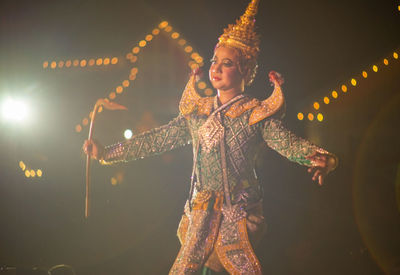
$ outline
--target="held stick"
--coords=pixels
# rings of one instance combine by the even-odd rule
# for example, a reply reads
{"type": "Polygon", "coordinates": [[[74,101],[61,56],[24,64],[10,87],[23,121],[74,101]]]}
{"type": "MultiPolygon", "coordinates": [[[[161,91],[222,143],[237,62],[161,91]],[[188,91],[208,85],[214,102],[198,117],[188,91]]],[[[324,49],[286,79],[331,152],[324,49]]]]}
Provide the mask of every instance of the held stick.
{"type": "MultiPolygon", "coordinates": [[[[93,134],[94,130],[94,123],[98,110],[102,105],[105,109],[112,110],[126,110],[128,109],[124,106],[116,103],[115,102],[111,102],[107,99],[99,98],[101,99],[98,99],[94,107],[92,114],[90,126],[89,131],[88,140],[91,141],[92,139],[93,134]]],[[[89,148],[86,161],[86,185],[85,208],[85,216],[86,220],[89,217],[90,213],[90,165],[91,157],[90,155],[92,148],[89,148]]]]}

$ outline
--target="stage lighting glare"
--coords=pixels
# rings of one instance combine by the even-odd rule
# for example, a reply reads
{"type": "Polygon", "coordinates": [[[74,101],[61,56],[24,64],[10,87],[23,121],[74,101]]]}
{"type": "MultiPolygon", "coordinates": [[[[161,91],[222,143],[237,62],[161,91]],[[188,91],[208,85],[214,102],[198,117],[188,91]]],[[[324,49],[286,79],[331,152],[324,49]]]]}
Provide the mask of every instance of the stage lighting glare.
{"type": "Polygon", "coordinates": [[[178,42],[179,45],[182,46],[186,44],[186,40],[182,39],[181,38],[178,42]]]}
{"type": "Polygon", "coordinates": [[[160,31],[160,30],[156,28],[152,30],[152,34],[154,35],[158,35],[160,31]]]}
{"type": "Polygon", "coordinates": [[[80,62],[80,66],[82,67],[86,67],[87,63],[88,62],[84,59],[83,58],[80,62]]]}
{"type": "Polygon", "coordinates": [[[22,122],[28,118],[28,114],[29,112],[27,104],[23,101],[10,98],[8,98],[3,102],[2,109],[3,118],[9,121],[22,122]]]}
{"type": "Polygon", "coordinates": [[[378,67],[375,65],[373,65],[372,68],[374,72],[377,72],[378,71],[378,67]]]}
{"type": "Polygon", "coordinates": [[[42,177],[42,175],[43,173],[41,169],[38,169],[36,172],[36,173],[38,177],[42,177]]]}
{"type": "Polygon", "coordinates": [[[394,59],[398,59],[398,54],[399,53],[395,52],[393,54],[394,59]]]}
{"type": "Polygon", "coordinates": [[[122,83],[123,87],[129,87],[130,83],[129,80],[124,80],[122,83]]]}
{"type": "Polygon", "coordinates": [[[118,183],[116,178],[114,177],[111,178],[111,184],[114,186],[118,184],[116,183],[118,183]]]}
{"type": "Polygon", "coordinates": [[[78,133],[82,131],[82,126],[78,124],[78,125],[75,126],[75,131],[78,133]]]}
{"type": "Polygon", "coordinates": [[[124,138],[128,140],[132,138],[133,134],[133,133],[130,129],[126,129],[124,132],[124,138]]]}
{"type": "Polygon", "coordinates": [[[207,88],[204,92],[205,95],[208,96],[212,96],[213,94],[213,90],[209,88],[207,88]]]}
{"type": "Polygon", "coordinates": [[[323,101],[324,101],[325,104],[329,104],[330,103],[330,99],[328,97],[324,97],[323,101]]]}
{"type": "Polygon", "coordinates": [[[304,118],[304,117],[303,113],[299,112],[297,115],[298,120],[302,121],[304,118]]]}
{"type": "Polygon", "coordinates": [[[88,125],[89,120],[87,119],[89,118],[85,118],[82,120],[82,124],[85,126],[88,125]]]}
{"type": "Polygon", "coordinates": [[[308,114],[308,119],[311,121],[315,120],[314,119],[314,115],[311,113],[308,114]]]}
{"type": "Polygon", "coordinates": [[[180,35],[179,33],[175,32],[171,34],[171,36],[173,39],[177,39],[180,35]]]}
{"type": "Polygon", "coordinates": [[[140,48],[141,47],[145,47],[147,43],[145,40],[141,40],[139,43],[140,48]]]}
{"type": "Polygon", "coordinates": [[[168,26],[168,22],[166,21],[164,21],[159,24],[159,28],[162,28],[160,29],[167,27],[168,26]]]}
{"type": "Polygon", "coordinates": [[[105,65],[109,65],[110,63],[110,58],[104,58],[103,64],[105,65]]]}
{"type": "Polygon", "coordinates": [[[186,50],[184,51],[188,53],[192,52],[193,48],[190,46],[186,46],[184,50],[186,50]]]}
{"type": "Polygon", "coordinates": [[[132,56],[130,59],[131,63],[135,63],[137,60],[137,56],[133,55],[132,56]]]}
{"type": "Polygon", "coordinates": [[[341,88],[341,89],[345,94],[348,90],[346,85],[342,85],[341,88]]]}
{"type": "Polygon", "coordinates": [[[131,74],[135,74],[134,75],[138,73],[138,69],[139,68],[135,67],[131,69],[131,74]]]}
{"type": "Polygon", "coordinates": [[[149,34],[147,36],[146,34],[145,40],[147,41],[151,41],[153,39],[153,35],[149,34]]]}
{"type": "Polygon", "coordinates": [[[351,84],[354,86],[358,85],[357,84],[357,82],[354,78],[352,79],[351,80],[351,84]]]}
{"type": "Polygon", "coordinates": [[[320,104],[318,102],[314,102],[313,106],[314,108],[314,109],[318,110],[320,108],[320,104]]]}
{"type": "Polygon", "coordinates": [[[386,67],[389,63],[388,59],[385,58],[383,61],[384,65],[386,65],[386,67]]]}
{"type": "Polygon", "coordinates": [[[205,89],[206,87],[206,83],[202,81],[198,83],[198,88],[201,89],[205,89]]]}
{"type": "Polygon", "coordinates": [[[134,54],[138,54],[140,50],[140,48],[136,46],[132,49],[132,51],[134,54]]]}
{"type": "Polygon", "coordinates": [[[117,57],[113,57],[111,60],[111,64],[113,64],[114,65],[118,63],[118,58],[117,57]]]}
{"type": "Polygon", "coordinates": [[[25,175],[28,179],[31,175],[30,174],[30,171],[28,170],[25,171],[25,175]]]}
{"type": "Polygon", "coordinates": [[[24,170],[25,172],[26,167],[25,163],[22,161],[19,162],[19,166],[23,172],[24,170]]]}
{"type": "Polygon", "coordinates": [[[54,60],[52,63],[51,61],[51,68],[54,69],[56,68],[57,64],[54,60]]]}
{"type": "Polygon", "coordinates": [[[167,26],[164,30],[166,31],[164,32],[171,32],[172,31],[172,27],[171,26],[167,26]]]}
{"type": "Polygon", "coordinates": [[[48,61],[44,61],[46,62],[43,62],[43,66],[44,70],[46,67],[47,69],[49,65],[48,61]]]}
{"type": "Polygon", "coordinates": [[[194,70],[198,69],[199,67],[199,65],[195,63],[192,63],[190,66],[191,69],[194,70]]]}
{"type": "Polygon", "coordinates": [[[336,99],[338,97],[338,93],[336,91],[332,91],[332,97],[336,99]]]}
{"type": "Polygon", "coordinates": [[[368,75],[366,71],[363,71],[362,74],[363,77],[366,78],[368,77],[368,75]]]}
{"type": "Polygon", "coordinates": [[[120,94],[123,92],[123,87],[121,86],[117,86],[116,91],[119,95],[120,94]]]}

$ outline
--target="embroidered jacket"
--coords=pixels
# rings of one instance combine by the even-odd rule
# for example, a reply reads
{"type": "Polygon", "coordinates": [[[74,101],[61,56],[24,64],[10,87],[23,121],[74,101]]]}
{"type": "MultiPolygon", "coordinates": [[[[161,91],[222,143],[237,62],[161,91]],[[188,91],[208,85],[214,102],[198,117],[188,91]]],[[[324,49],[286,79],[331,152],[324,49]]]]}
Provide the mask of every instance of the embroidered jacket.
{"type": "Polygon", "coordinates": [[[270,117],[283,105],[283,96],[278,82],[274,82],[275,90],[269,99],[263,102],[245,95],[238,96],[222,106],[218,106],[216,97],[201,98],[194,90],[194,76],[185,89],[180,105],[180,114],[168,124],[135,136],[130,140],[106,147],[103,162],[108,163],[133,160],[162,153],[189,144],[193,144],[194,164],[194,175],[197,180],[192,182],[192,191],[185,209],[186,216],[182,219],[179,230],[182,247],[169,274],[192,274],[205,263],[214,266],[213,262],[220,262],[231,274],[261,274],[261,268],[249,242],[246,226],[246,218],[251,207],[262,200],[262,194],[254,173],[254,161],[258,145],[262,142],[286,158],[305,166],[313,166],[306,157],[316,152],[327,152],[304,139],[298,137],[285,128],[279,120],[270,117]]]}

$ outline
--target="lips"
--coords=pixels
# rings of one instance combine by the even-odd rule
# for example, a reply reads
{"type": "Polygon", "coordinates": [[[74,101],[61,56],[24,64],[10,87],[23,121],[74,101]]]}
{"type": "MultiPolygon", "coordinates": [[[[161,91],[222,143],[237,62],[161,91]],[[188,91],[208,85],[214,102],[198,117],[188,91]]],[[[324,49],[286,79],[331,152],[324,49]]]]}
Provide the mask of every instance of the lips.
{"type": "Polygon", "coordinates": [[[215,81],[219,81],[222,79],[220,77],[214,76],[211,78],[215,81]]]}

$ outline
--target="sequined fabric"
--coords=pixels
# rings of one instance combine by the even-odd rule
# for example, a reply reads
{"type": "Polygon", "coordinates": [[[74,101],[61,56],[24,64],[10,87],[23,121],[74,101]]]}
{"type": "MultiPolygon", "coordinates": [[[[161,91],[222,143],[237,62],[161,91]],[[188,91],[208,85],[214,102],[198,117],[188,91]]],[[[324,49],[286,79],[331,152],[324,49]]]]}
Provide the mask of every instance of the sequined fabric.
{"type": "MultiPolygon", "coordinates": [[[[167,125],[135,136],[130,140],[106,147],[104,162],[111,163],[136,159],[158,154],[183,146],[190,143],[194,144],[195,165],[194,169],[196,181],[193,185],[193,190],[190,203],[191,207],[187,207],[179,227],[178,233],[182,246],[169,274],[192,274],[204,265],[217,269],[222,266],[232,274],[261,274],[261,268],[252,248],[247,230],[247,224],[255,233],[261,232],[264,224],[262,210],[257,213],[257,220],[262,222],[250,226],[252,205],[259,205],[262,201],[262,193],[254,173],[254,161],[258,144],[263,142],[283,156],[302,165],[312,165],[306,157],[322,149],[303,139],[298,137],[283,127],[281,121],[269,117],[265,119],[264,114],[256,119],[254,123],[249,122],[255,108],[260,107],[262,103],[247,96],[243,96],[222,110],[217,122],[211,120],[211,116],[198,111],[201,106],[187,97],[190,106],[185,115],[181,114],[167,125]],[[231,208],[227,207],[224,186],[221,156],[221,146],[217,146],[222,139],[225,153],[226,176],[228,184],[228,197],[232,204],[231,208]],[[223,135],[217,133],[222,129],[223,135]]],[[[212,114],[215,107],[207,103],[207,113],[212,114]]]]}

